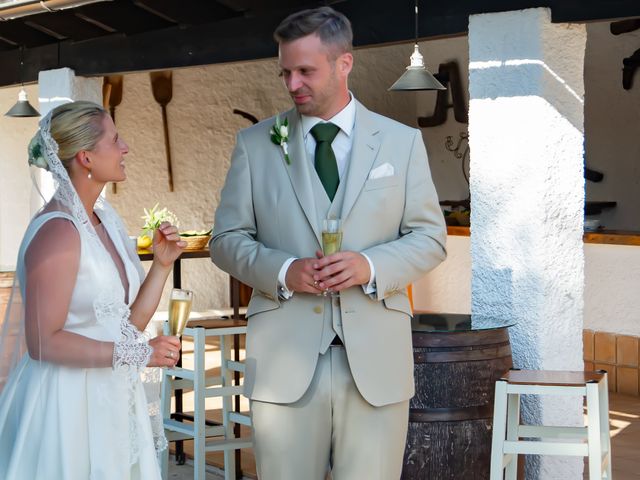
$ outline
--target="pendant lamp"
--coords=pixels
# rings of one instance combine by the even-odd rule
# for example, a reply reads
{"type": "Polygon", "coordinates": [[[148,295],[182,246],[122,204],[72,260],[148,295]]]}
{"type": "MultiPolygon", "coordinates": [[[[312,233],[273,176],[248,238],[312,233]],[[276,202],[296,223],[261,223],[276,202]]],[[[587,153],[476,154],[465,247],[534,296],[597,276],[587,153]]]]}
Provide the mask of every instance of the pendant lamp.
{"type": "Polygon", "coordinates": [[[418,0],[415,0],[415,38],[414,51],[410,58],[410,64],[407,68],[405,73],[389,88],[389,91],[435,90],[447,90],[426,68],[423,57],[419,51],[418,40],[418,0]]]}
{"type": "MultiPolygon", "coordinates": [[[[29,103],[27,94],[24,88],[24,84],[23,84],[18,96],[18,100],[15,105],[8,110],[4,115],[10,117],[36,117],[40,116],[39,112],[29,103]]],[[[23,81],[23,47],[20,47],[20,80],[23,81]]]]}

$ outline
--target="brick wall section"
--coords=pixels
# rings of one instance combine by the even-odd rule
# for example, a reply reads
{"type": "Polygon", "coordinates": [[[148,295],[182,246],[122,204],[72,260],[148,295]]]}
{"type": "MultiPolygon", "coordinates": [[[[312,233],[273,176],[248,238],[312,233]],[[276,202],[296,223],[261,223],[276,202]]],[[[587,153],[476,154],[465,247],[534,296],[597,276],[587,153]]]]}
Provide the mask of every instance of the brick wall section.
{"type": "Polygon", "coordinates": [[[639,396],[640,392],[639,376],[640,370],[640,337],[590,330],[583,330],[584,356],[584,370],[602,369],[607,371],[609,375],[609,391],[630,395],[639,396]]]}

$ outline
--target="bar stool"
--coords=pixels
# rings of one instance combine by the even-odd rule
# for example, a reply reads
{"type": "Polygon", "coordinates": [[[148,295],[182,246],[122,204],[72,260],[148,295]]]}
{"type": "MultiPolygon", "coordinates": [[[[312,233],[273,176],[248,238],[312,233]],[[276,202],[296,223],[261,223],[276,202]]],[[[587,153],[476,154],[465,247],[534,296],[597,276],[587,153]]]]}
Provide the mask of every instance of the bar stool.
{"type": "MultiPolygon", "coordinates": [[[[163,370],[163,379],[161,405],[165,432],[168,441],[194,439],[194,480],[205,480],[205,456],[207,452],[224,451],[224,464],[225,480],[236,480],[235,450],[252,447],[252,438],[237,438],[234,433],[234,423],[251,427],[250,417],[233,410],[232,397],[243,393],[243,385],[232,385],[233,372],[244,372],[244,364],[231,359],[231,336],[246,333],[246,321],[215,318],[200,318],[196,320],[190,320],[183,333],[183,337],[192,337],[194,345],[194,369],[180,367],[163,370]],[[171,398],[173,390],[179,390],[192,387],[194,396],[194,414],[192,423],[181,422],[171,417],[171,398]],[[205,355],[206,339],[210,337],[218,337],[220,344],[220,376],[205,376],[205,355]],[[215,424],[205,419],[205,398],[222,397],[222,424],[215,424]]],[[[164,454],[161,464],[163,480],[168,477],[168,449],[164,454]]]]}
{"type": "Polygon", "coordinates": [[[495,391],[490,480],[503,480],[503,472],[506,468],[505,480],[515,480],[517,476],[517,456],[523,454],[548,455],[585,456],[589,458],[589,480],[611,479],[611,450],[609,432],[609,418],[607,376],[606,371],[586,372],[554,371],[532,371],[512,369],[496,382],[495,391]],[[572,396],[581,395],[586,397],[587,417],[587,427],[532,426],[520,424],[520,398],[521,394],[532,395],[553,395],[572,396]]]}

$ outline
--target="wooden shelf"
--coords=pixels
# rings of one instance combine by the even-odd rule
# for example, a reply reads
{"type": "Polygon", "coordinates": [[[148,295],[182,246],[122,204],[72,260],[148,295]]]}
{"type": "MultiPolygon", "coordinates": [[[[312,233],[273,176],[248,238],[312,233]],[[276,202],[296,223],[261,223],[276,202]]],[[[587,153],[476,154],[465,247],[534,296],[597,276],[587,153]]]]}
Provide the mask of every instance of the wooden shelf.
{"type": "MultiPolygon", "coordinates": [[[[595,244],[608,244],[617,245],[640,246],[640,231],[603,230],[600,231],[585,232],[583,237],[584,243],[595,244]]],[[[470,227],[456,226],[447,226],[447,232],[449,236],[470,236],[470,227]]]]}

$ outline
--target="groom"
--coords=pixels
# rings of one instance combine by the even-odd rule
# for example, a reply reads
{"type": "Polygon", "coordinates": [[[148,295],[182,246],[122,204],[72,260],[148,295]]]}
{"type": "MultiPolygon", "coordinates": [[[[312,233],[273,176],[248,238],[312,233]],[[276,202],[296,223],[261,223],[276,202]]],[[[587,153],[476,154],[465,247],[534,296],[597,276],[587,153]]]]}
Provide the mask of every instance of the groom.
{"type": "Polygon", "coordinates": [[[445,259],[445,227],[430,174],[421,132],[367,110],[349,91],[347,80],[352,68],[352,30],[347,18],[327,6],[292,14],[276,29],[281,75],[296,107],[278,118],[289,125],[272,136],[275,117],[240,132],[215,219],[210,255],[218,266],[254,289],[248,309],[246,392],[251,402],[257,468],[260,480],[323,480],[329,468],[335,480],[392,480],[400,477],[408,418],[409,400],[414,392],[409,298],[405,287],[445,259]],[[325,257],[320,253],[323,218],[341,218],[343,226],[342,251],[325,257]],[[339,292],[339,296],[320,295],[324,290],[339,292]]]}

